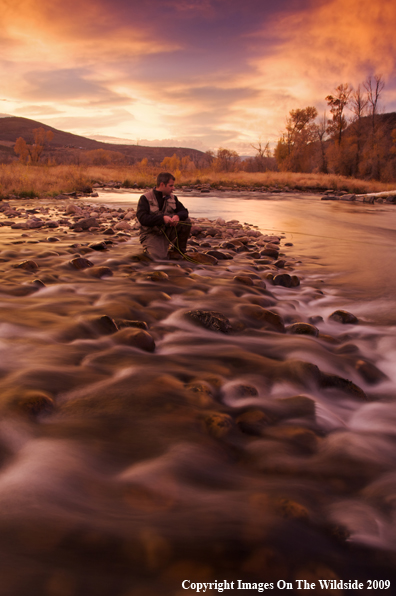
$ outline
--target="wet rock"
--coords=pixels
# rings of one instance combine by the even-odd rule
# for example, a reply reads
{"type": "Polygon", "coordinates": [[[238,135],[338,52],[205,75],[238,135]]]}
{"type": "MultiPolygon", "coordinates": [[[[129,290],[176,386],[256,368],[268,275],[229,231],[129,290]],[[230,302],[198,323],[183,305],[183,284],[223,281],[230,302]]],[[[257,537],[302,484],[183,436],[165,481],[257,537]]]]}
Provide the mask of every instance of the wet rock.
{"type": "Polygon", "coordinates": [[[270,437],[277,440],[289,442],[298,448],[304,453],[313,453],[317,451],[319,444],[319,439],[313,431],[304,427],[285,426],[279,426],[269,427],[266,431],[266,436],[270,437]]]}
{"type": "Polygon", "coordinates": [[[315,315],[317,316],[312,316],[308,318],[309,323],[313,325],[315,325],[324,321],[323,317],[319,315],[315,315]]]}
{"type": "Polygon", "coordinates": [[[198,252],[187,252],[186,255],[188,258],[188,260],[192,260],[194,263],[201,264],[213,265],[217,264],[217,259],[211,255],[198,252]]]}
{"type": "Polygon", "coordinates": [[[275,412],[283,418],[293,418],[306,417],[311,418],[315,416],[315,401],[312,399],[302,395],[279,399],[276,403],[277,408],[275,412]]]}
{"type": "Polygon", "coordinates": [[[13,266],[15,268],[22,269],[26,271],[32,272],[37,270],[39,268],[36,262],[32,260],[27,260],[13,266]]]}
{"type": "Polygon", "coordinates": [[[100,243],[95,243],[89,244],[88,248],[91,250],[99,251],[103,251],[108,250],[108,247],[105,242],[98,242],[100,243]]]}
{"type": "Polygon", "coordinates": [[[166,272],[159,270],[153,272],[147,277],[152,281],[159,281],[168,280],[169,278],[168,274],[166,272]]]}
{"type": "Polygon", "coordinates": [[[389,378],[374,365],[368,362],[362,360],[358,360],[355,365],[356,369],[361,376],[368,384],[373,385],[377,384],[382,381],[383,381],[389,378]]]}
{"type": "Polygon", "coordinates": [[[237,282],[247,286],[254,286],[253,281],[250,276],[238,275],[233,278],[235,282],[237,282]]]}
{"type": "Polygon", "coordinates": [[[38,390],[25,390],[21,389],[7,405],[13,410],[34,417],[42,413],[48,413],[52,411],[54,407],[54,401],[52,396],[46,392],[38,390]]]}
{"type": "Polygon", "coordinates": [[[193,322],[201,326],[212,331],[226,333],[232,332],[232,326],[229,320],[221,313],[216,311],[194,310],[185,313],[185,316],[193,322]]]}
{"type": "Polygon", "coordinates": [[[139,328],[144,330],[148,330],[148,326],[146,322],[145,321],[135,320],[121,319],[117,319],[115,322],[118,328],[120,329],[132,327],[135,328],[139,328]]]}
{"type": "Polygon", "coordinates": [[[211,251],[206,251],[205,255],[206,254],[211,256],[218,260],[228,260],[233,258],[233,256],[222,252],[217,250],[209,250],[211,251]]]}
{"type": "Polygon", "coordinates": [[[69,263],[74,269],[79,270],[83,270],[94,266],[94,264],[90,261],[89,260],[82,257],[77,257],[69,262],[69,263]]]}
{"type": "Polygon", "coordinates": [[[344,324],[358,324],[359,322],[358,318],[356,316],[349,312],[344,310],[336,310],[329,316],[329,320],[331,320],[344,324]]]}
{"type": "Polygon", "coordinates": [[[286,273],[281,273],[283,274],[278,274],[274,276],[272,281],[274,285],[286,287],[296,287],[300,285],[300,282],[298,277],[294,275],[292,276],[286,273]]]}
{"type": "Polygon", "coordinates": [[[287,333],[293,334],[310,335],[316,337],[319,335],[319,330],[313,325],[307,323],[301,322],[297,322],[287,327],[287,333]]]}
{"type": "Polygon", "coordinates": [[[234,388],[233,394],[237,397],[254,397],[258,396],[258,393],[257,388],[251,385],[240,384],[235,387],[234,388]]]}
{"type": "Polygon", "coordinates": [[[287,519],[291,519],[308,520],[309,516],[308,510],[304,506],[297,502],[289,499],[284,498],[277,501],[276,506],[277,511],[283,518],[287,519]]]}
{"type": "Polygon", "coordinates": [[[61,240],[57,237],[47,237],[47,242],[58,242],[61,240]]]}
{"type": "Polygon", "coordinates": [[[99,279],[103,277],[108,277],[113,276],[113,272],[112,271],[109,267],[103,266],[96,266],[98,267],[93,267],[88,269],[88,274],[90,277],[94,277],[99,279]]]}
{"type": "Polygon", "coordinates": [[[239,429],[244,433],[249,435],[258,436],[262,436],[264,429],[271,423],[271,419],[263,411],[256,409],[252,410],[249,410],[239,415],[236,419],[236,423],[239,429]]]}
{"type": "Polygon", "coordinates": [[[115,322],[112,318],[107,315],[103,315],[96,318],[94,318],[90,321],[90,325],[95,331],[101,335],[110,335],[117,332],[118,330],[117,326],[115,322]]]}
{"type": "Polygon", "coordinates": [[[272,311],[265,309],[258,305],[250,304],[241,305],[238,309],[238,312],[245,317],[251,320],[255,321],[259,323],[266,328],[283,333],[285,330],[282,318],[276,313],[272,311]]]}
{"type": "Polygon", "coordinates": [[[260,255],[266,257],[278,258],[279,254],[279,252],[277,249],[267,248],[260,252],[260,255]]]}
{"type": "Polygon", "coordinates": [[[83,230],[87,230],[91,227],[97,227],[98,223],[96,218],[88,217],[89,218],[84,218],[80,219],[75,223],[71,225],[71,229],[77,230],[79,228],[83,230]]]}
{"type": "Polygon", "coordinates": [[[338,389],[355,397],[363,400],[367,400],[367,397],[363,390],[351,381],[343,378],[336,375],[331,374],[327,374],[322,372],[320,378],[320,386],[324,388],[334,388],[338,389]]]}
{"type": "Polygon", "coordinates": [[[103,234],[106,235],[114,235],[116,232],[111,228],[106,228],[108,229],[104,230],[103,234]]]}
{"type": "Polygon", "coordinates": [[[130,231],[133,229],[131,225],[127,222],[126,221],[122,221],[120,222],[115,224],[114,226],[114,230],[130,231]]]}
{"type": "Polygon", "coordinates": [[[284,268],[286,264],[286,261],[281,259],[281,260],[276,261],[274,264],[278,269],[284,268]]]}
{"type": "Polygon", "coordinates": [[[119,330],[113,337],[114,342],[117,344],[125,345],[143,350],[151,353],[155,351],[155,343],[153,337],[147,331],[140,329],[135,329],[130,327],[119,330]]]}
{"type": "Polygon", "coordinates": [[[210,435],[216,438],[222,438],[229,434],[233,430],[234,426],[233,420],[229,415],[222,413],[214,413],[204,418],[205,425],[207,430],[210,435]]]}

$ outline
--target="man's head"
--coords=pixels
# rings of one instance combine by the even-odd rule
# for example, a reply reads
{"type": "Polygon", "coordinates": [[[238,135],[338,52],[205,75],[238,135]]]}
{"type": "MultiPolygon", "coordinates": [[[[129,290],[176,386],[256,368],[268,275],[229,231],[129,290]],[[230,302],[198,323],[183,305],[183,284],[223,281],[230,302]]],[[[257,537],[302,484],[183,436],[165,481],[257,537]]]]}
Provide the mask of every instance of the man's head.
{"type": "Polygon", "coordinates": [[[158,175],[156,189],[160,191],[165,195],[169,195],[173,192],[174,188],[175,177],[171,173],[167,172],[163,172],[158,175]]]}

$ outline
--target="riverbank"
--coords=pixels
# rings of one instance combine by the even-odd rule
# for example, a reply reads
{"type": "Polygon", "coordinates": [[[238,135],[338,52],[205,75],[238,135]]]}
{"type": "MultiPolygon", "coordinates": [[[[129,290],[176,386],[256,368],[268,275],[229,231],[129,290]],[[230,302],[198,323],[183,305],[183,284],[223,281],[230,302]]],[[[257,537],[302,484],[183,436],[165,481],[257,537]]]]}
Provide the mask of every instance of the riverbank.
{"type": "Polygon", "coordinates": [[[1,595],[18,596],[27,593],[54,596],[68,594],[182,594],[181,582],[238,581],[264,583],[290,582],[296,590],[298,580],[390,580],[394,570],[394,528],[390,519],[393,464],[392,434],[387,439],[378,423],[392,420],[394,390],[374,349],[365,350],[365,341],[374,335],[365,322],[332,310],[322,317],[326,288],[307,285],[304,264],[289,239],[279,232],[266,236],[253,226],[234,221],[195,219],[187,260],[153,263],[145,258],[138,242],[134,210],[59,201],[15,202],[0,207],[1,381],[2,387],[0,437],[3,469],[0,477],[1,595]]]}
{"type": "MultiPolygon", "coordinates": [[[[73,165],[51,166],[28,166],[18,163],[0,165],[0,197],[6,200],[18,198],[51,197],[71,192],[89,193],[98,188],[119,188],[142,189],[153,186],[161,168],[134,166],[125,167],[95,166],[84,167],[73,165]]],[[[215,172],[210,170],[176,171],[177,187],[197,191],[217,190],[221,192],[243,191],[248,192],[310,192],[321,193],[327,190],[357,194],[362,194],[394,190],[395,185],[344,177],[335,175],[294,173],[290,172],[274,172],[270,171],[259,173],[235,172],[215,172]]]]}

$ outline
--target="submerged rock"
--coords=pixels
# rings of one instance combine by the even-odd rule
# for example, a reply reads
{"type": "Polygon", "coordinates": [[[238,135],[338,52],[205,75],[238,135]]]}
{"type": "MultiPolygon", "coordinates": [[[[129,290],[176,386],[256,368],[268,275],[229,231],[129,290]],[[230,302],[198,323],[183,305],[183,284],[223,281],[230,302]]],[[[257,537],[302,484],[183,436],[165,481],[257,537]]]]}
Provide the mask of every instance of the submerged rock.
{"type": "Polygon", "coordinates": [[[185,313],[185,316],[194,322],[207,329],[217,332],[228,333],[232,330],[232,326],[229,320],[222,313],[215,311],[194,310],[189,312],[185,313]]]}
{"type": "Polygon", "coordinates": [[[358,318],[356,316],[349,312],[344,310],[336,310],[329,316],[329,320],[331,320],[344,324],[358,324],[359,322],[358,318]]]}
{"type": "Polygon", "coordinates": [[[287,327],[287,333],[295,334],[308,335],[315,336],[316,338],[319,334],[319,331],[314,325],[302,322],[297,322],[287,327]]]}

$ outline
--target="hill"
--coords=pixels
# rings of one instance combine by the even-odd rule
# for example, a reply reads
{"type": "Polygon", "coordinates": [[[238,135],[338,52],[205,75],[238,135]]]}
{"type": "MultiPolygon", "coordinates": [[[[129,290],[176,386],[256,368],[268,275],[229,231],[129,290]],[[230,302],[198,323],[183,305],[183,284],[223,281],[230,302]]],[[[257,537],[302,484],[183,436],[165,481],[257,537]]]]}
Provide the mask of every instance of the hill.
{"type": "Polygon", "coordinates": [[[207,159],[204,152],[194,149],[175,147],[148,147],[137,145],[128,145],[108,143],[98,141],[56,129],[40,122],[25,118],[12,116],[0,118],[0,161],[3,156],[8,156],[7,162],[13,154],[13,145],[20,136],[29,144],[34,144],[34,138],[33,129],[41,128],[54,134],[50,144],[46,147],[45,154],[60,163],[69,163],[80,158],[82,152],[100,150],[115,152],[124,155],[130,165],[145,158],[154,164],[159,164],[166,157],[171,157],[174,153],[180,158],[189,156],[195,163],[207,159]]]}

